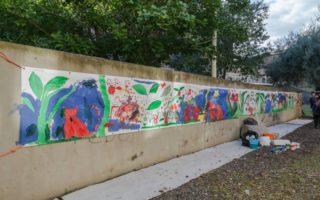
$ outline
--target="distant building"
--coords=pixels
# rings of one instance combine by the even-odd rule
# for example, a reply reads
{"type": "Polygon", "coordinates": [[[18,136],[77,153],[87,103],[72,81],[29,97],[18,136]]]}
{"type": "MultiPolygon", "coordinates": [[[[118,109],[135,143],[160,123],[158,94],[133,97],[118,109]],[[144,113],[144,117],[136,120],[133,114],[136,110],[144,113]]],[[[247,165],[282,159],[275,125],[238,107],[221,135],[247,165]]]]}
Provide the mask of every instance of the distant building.
{"type": "Polygon", "coordinates": [[[270,79],[267,75],[267,72],[266,74],[268,64],[270,64],[277,55],[271,55],[267,57],[266,57],[263,64],[260,67],[258,71],[258,75],[254,76],[255,75],[242,75],[240,71],[240,70],[237,72],[227,72],[226,75],[226,79],[229,80],[235,81],[239,81],[247,83],[262,85],[272,85],[271,81],[270,83],[270,79]]]}
{"type": "Polygon", "coordinates": [[[226,79],[228,80],[235,81],[239,81],[247,83],[263,85],[272,85],[267,76],[265,72],[265,69],[259,69],[259,76],[247,75],[243,75],[240,73],[230,72],[226,73],[226,79]]]}

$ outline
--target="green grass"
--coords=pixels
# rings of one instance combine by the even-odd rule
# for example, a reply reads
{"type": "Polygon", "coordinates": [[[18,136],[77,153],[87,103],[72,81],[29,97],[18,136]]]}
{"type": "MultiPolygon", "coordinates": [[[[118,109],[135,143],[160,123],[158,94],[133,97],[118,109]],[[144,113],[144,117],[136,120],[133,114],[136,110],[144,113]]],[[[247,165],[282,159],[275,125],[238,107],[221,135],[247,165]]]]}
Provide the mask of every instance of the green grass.
{"type": "Polygon", "coordinates": [[[303,112],[305,117],[312,117],[312,111],[309,105],[303,105],[302,108],[303,112]]]}

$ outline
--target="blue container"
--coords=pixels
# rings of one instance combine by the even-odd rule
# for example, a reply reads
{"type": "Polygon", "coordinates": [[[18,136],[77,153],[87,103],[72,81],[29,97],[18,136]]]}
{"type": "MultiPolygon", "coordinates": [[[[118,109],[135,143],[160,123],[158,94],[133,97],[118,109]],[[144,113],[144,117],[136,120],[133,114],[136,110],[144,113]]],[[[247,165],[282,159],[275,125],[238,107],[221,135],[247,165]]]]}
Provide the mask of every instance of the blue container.
{"type": "Polygon", "coordinates": [[[250,148],[253,149],[258,149],[259,147],[259,140],[254,138],[250,138],[249,142],[250,144],[250,148]]]}

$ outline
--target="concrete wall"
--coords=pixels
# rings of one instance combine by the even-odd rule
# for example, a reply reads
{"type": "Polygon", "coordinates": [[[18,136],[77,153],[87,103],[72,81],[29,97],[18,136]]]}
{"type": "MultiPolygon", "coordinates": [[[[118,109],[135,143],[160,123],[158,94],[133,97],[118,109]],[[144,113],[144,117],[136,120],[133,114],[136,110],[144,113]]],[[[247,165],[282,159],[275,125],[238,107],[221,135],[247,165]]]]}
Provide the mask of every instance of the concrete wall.
{"type": "MultiPolygon", "coordinates": [[[[239,128],[243,119],[234,119],[208,123],[196,124],[172,127],[111,136],[90,140],[85,140],[24,148],[13,154],[0,158],[0,199],[9,200],[49,199],[77,189],[115,177],[125,173],[173,158],[179,155],[183,155],[235,139],[239,138],[239,128]]],[[[79,72],[162,80],[208,85],[217,87],[244,88],[276,91],[276,89],[264,86],[251,85],[237,82],[232,82],[179,72],[175,72],[137,65],[78,55],[32,47],[0,42],[0,50],[19,64],[37,68],[58,69],[79,72]]],[[[20,76],[20,69],[0,59],[0,153],[14,146],[19,136],[19,117],[18,106],[20,102],[21,81],[20,76]]],[[[299,117],[301,112],[301,106],[295,106],[294,110],[255,116],[267,125],[283,122],[299,117]]],[[[295,94],[296,105],[300,105],[300,94],[295,94]]]]}

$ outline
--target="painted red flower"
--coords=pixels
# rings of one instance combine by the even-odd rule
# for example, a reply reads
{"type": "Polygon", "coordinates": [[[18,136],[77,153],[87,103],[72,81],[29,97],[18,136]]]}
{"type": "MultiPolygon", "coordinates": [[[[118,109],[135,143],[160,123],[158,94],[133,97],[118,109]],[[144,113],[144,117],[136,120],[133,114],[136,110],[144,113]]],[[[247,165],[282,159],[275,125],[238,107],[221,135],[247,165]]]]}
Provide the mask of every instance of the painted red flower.
{"type": "Polygon", "coordinates": [[[190,120],[190,115],[191,107],[192,106],[188,105],[185,111],[184,116],[184,120],[185,122],[189,122],[190,120]]]}
{"type": "Polygon", "coordinates": [[[210,100],[208,103],[208,108],[207,113],[208,111],[209,115],[211,121],[222,120],[224,117],[223,111],[221,107],[217,104],[212,103],[210,100]]]}
{"type": "Polygon", "coordinates": [[[171,107],[171,110],[176,110],[177,109],[177,105],[175,104],[174,103],[171,107]]]}
{"type": "Polygon", "coordinates": [[[115,88],[112,84],[110,87],[109,85],[108,92],[109,94],[113,95],[115,92],[115,88]]]}
{"type": "Polygon", "coordinates": [[[89,137],[93,134],[92,133],[88,131],[86,125],[77,118],[78,109],[76,108],[66,108],[68,109],[64,109],[64,113],[66,120],[64,126],[65,139],[69,139],[72,137],[81,137],[79,138],[85,137],[89,137]]]}
{"type": "Polygon", "coordinates": [[[200,110],[196,105],[193,109],[193,120],[199,120],[199,114],[200,110]]]}
{"type": "Polygon", "coordinates": [[[161,88],[164,88],[166,85],[166,83],[164,82],[160,84],[161,88]]]}
{"type": "Polygon", "coordinates": [[[190,89],[189,88],[187,95],[191,95],[192,90],[190,89]]]}

